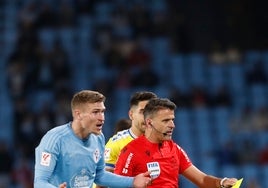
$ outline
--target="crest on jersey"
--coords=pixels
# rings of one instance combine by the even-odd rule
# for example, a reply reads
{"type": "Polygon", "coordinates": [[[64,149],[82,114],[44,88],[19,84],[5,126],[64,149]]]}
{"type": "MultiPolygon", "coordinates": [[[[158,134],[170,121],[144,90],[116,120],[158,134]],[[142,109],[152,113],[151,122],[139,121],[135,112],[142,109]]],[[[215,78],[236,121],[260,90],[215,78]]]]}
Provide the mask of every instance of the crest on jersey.
{"type": "Polygon", "coordinates": [[[150,175],[152,179],[153,179],[157,178],[160,174],[160,170],[161,172],[160,167],[160,166],[158,162],[149,162],[151,163],[147,163],[147,170],[151,172],[150,175]]]}
{"type": "Polygon", "coordinates": [[[98,148],[96,148],[93,154],[93,158],[96,164],[99,160],[100,158],[100,152],[98,148]]]}

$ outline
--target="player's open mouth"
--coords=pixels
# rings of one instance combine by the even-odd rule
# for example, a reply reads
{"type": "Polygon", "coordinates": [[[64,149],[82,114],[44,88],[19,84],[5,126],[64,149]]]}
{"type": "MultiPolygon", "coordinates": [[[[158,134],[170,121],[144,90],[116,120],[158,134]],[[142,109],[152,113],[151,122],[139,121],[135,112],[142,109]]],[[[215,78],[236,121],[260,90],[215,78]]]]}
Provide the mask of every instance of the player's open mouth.
{"type": "Polygon", "coordinates": [[[101,128],[103,125],[104,124],[97,124],[97,127],[101,128]]]}
{"type": "Polygon", "coordinates": [[[166,134],[170,136],[171,136],[173,132],[171,131],[167,131],[166,134]]]}

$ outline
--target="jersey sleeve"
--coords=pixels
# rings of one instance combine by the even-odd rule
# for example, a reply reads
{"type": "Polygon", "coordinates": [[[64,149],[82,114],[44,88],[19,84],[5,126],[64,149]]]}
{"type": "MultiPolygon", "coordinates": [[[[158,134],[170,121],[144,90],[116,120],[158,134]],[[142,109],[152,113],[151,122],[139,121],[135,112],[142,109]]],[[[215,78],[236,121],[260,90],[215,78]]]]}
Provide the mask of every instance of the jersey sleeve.
{"type": "MultiPolygon", "coordinates": [[[[54,170],[56,163],[58,159],[59,149],[59,143],[55,140],[56,139],[49,134],[43,137],[39,145],[35,150],[35,164],[34,183],[34,187],[37,188],[41,188],[45,187],[50,188],[55,188],[55,186],[49,183],[49,180],[54,170]]],[[[60,183],[58,184],[62,183],[64,182],[58,182],[60,183]]]]}
{"type": "Polygon", "coordinates": [[[115,166],[114,173],[119,174],[125,176],[134,176],[133,174],[134,170],[133,168],[135,165],[135,160],[133,152],[132,152],[130,147],[126,146],[121,151],[115,166]]]}
{"type": "Polygon", "coordinates": [[[133,185],[134,178],[132,177],[126,177],[122,176],[106,171],[104,171],[102,175],[97,177],[96,176],[95,183],[99,185],[108,186],[113,188],[126,187],[132,187],[133,185]]]}
{"type": "Polygon", "coordinates": [[[112,141],[112,138],[110,138],[106,144],[105,147],[105,160],[106,168],[110,168],[114,169],[114,167],[120,152],[120,149],[119,144],[115,143],[117,142],[112,141]]]}
{"type": "MultiPolygon", "coordinates": [[[[113,173],[107,172],[109,171],[104,170],[104,160],[102,157],[97,164],[96,175],[94,182],[98,185],[108,186],[112,188],[127,187],[132,187],[134,178],[132,177],[125,177],[117,175],[113,173]]],[[[103,145],[104,148],[104,142],[102,145],[103,145]]]]}
{"type": "Polygon", "coordinates": [[[179,173],[183,173],[186,169],[192,165],[192,163],[186,152],[179,146],[177,144],[177,150],[179,158],[180,164],[179,173]]]}

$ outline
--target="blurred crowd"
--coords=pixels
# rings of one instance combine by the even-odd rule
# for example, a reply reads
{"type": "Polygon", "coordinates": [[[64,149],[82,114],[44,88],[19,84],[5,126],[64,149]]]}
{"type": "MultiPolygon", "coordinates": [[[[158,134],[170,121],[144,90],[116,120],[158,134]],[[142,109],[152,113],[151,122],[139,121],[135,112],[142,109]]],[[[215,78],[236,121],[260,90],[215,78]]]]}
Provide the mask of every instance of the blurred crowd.
{"type": "MultiPolygon", "coordinates": [[[[111,116],[113,110],[119,107],[116,98],[117,91],[141,89],[154,90],[162,86],[166,89],[166,96],[172,100],[181,108],[211,108],[221,106],[230,108],[236,105],[231,91],[224,85],[220,86],[215,93],[211,93],[206,87],[195,85],[186,90],[168,85],[168,81],[165,64],[160,70],[154,67],[160,53],[173,54],[190,54],[194,52],[201,52],[206,58],[206,65],[212,64],[223,67],[232,64],[243,64],[245,52],[251,48],[263,51],[265,41],[260,37],[265,35],[262,30],[257,36],[253,35],[261,25],[253,19],[259,19],[258,4],[251,7],[254,11],[250,11],[243,1],[223,2],[225,9],[211,1],[207,3],[166,0],[130,1],[116,0],[112,1],[98,0],[26,1],[14,0],[1,3],[1,7],[9,6],[13,7],[16,17],[15,29],[16,39],[11,51],[6,56],[5,61],[6,83],[5,87],[12,105],[13,133],[13,144],[9,144],[1,140],[0,147],[0,188],[8,187],[21,188],[32,188],[34,157],[34,149],[46,131],[57,125],[68,122],[71,118],[69,102],[74,91],[82,89],[91,89],[100,91],[106,95],[108,112],[106,116],[111,116]],[[153,43],[154,39],[164,39],[168,41],[168,49],[160,45],[160,49],[154,48],[153,43]],[[66,33],[66,38],[71,37],[71,45],[65,38],[57,37],[51,40],[50,35],[62,32],[66,33]],[[167,49],[167,52],[161,51],[152,51],[151,49],[159,50],[167,49]],[[251,20],[251,26],[246,21],[251,20]]],[[[268,145],[258,152],[250,136],[244,136],[238,150],[231,141],[215,152],[220,164],[238,164],[245,163],[268,164],[268,145]]],[[[238,116],[233,116],[229,125],[234,134],[249,135],[257,132],[268,131],[268,103],[257,110],[252,110],[251,106],[245,105],[238,116]]],[[[252,68],[248,69],[244,78],[247,85],[261,84],[266,87],[268,80],[263,61],[257,60],[252,68]]],[[[111,129],[106,132],[108,137],[112,133],[111,129]]],[[[124,117],[114,117],[115,120],[124,117]]],[[[127,97],[124,104],[128,103],[127,97]]]]}

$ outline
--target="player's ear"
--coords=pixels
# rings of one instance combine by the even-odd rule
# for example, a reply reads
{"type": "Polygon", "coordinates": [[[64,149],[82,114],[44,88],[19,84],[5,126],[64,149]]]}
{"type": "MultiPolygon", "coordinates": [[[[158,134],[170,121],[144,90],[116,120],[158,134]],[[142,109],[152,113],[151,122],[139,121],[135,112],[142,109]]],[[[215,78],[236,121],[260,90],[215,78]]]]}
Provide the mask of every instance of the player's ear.
{"type": "Polygon", "coordinates": [[[133,111],[131,109],[128,111],[129,119],[132,120],[133,120],[133,111]]]}
{"type": "Polygon", "coordinates": [[[148,118],[146,119],[145,120],[145,124],[149,126],[152,126],[152,120],[148,118]]]}
{"type": "Polygon", "coordinates": [[[74,115],[76,119],[81,119],[81,110],[77,109],[76,108],[73,112],[74,115]]]}

